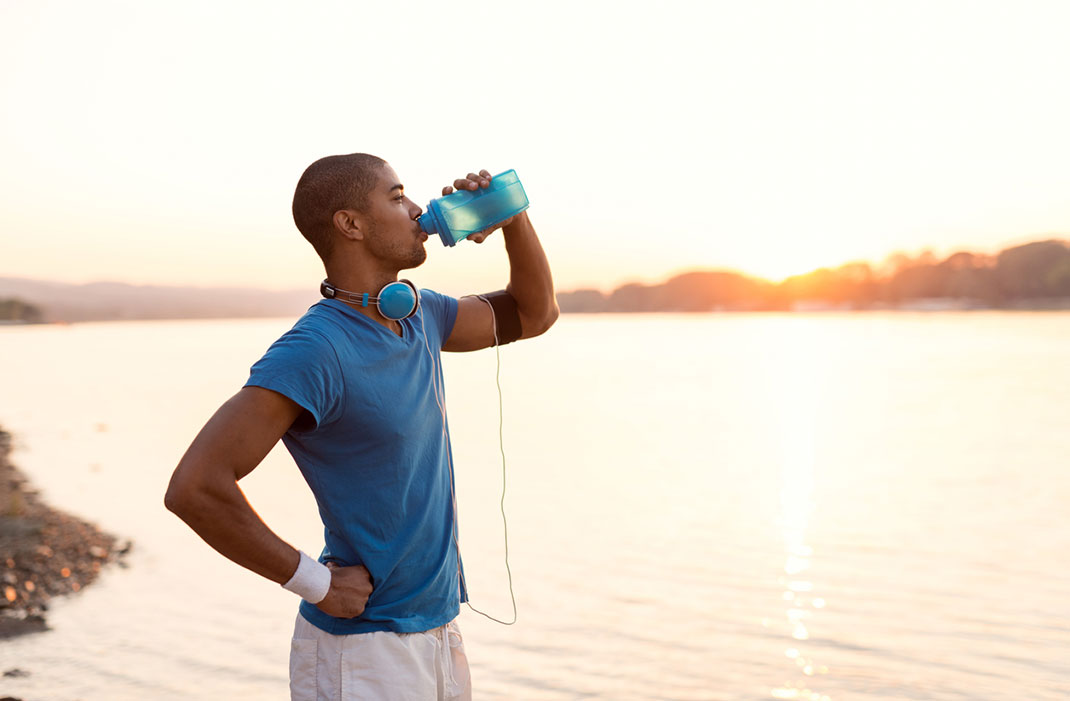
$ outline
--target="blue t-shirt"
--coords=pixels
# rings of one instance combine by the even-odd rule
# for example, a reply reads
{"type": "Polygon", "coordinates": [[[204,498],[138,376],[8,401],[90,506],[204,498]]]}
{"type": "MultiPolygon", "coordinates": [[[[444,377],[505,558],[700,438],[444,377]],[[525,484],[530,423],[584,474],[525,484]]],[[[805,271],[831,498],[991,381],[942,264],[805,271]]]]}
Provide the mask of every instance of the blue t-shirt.
{"type": "Polygon", "coordinates": [[[458,300],[422,289],[418,314],[401,322],[401,337],[338,300],[320,300],[253,365],[247,386],[263,387],[288,397],[305,410],[282,438],[315,496],[325,531],[325,546],[320,561],[331,560],[343,566],[362,564],[370,571],[374,587],[362,616],[350,619],[335,618],[303,600],[299,611],[309,622],[332,634],[346,634],[376,631],[419,632],[440,626],[457,617],[462,596],[454,538],[449,449],[442,411],[435,399],[435,383],[442,388],[440,350],[453,328],[458,300]]]}

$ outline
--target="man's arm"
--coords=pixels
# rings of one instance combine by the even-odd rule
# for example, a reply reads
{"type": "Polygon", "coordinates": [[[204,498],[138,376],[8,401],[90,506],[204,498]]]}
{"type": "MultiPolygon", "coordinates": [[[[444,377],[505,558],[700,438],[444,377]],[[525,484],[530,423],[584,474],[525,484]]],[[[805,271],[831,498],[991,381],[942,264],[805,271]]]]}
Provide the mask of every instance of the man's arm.
{"type": "MultiPolygon", "coordinates": [[[[202,429],[180,461],[172,477],[165,496],[165,506],[177,515],[213,548],[236,563],[280,584],[287,582],[297,569],[299,552],[276,535],[259,517],[247,501],[237,482],[256,468],[301,413],[301,407],[281,394],[257,387],[246,387],[222,405],[202,429]]],[[[370,577],[363,566],[332,568],[331,586],[326,598],[317,605],[329,615],[351,618],[361,613],[371,591],[370,577]]]]}
{"type": "MultiPolygon", "coordinates": [[[[559,315],[549,264],[526,210],[501,224],[510,268],[510,277],[506,289],[515,299],[522,332],[521,339],[537,336],[549,329],[557,319],[559,315]]],[[[447,351],[470,351],[485,348],[494,344],[494,323],[492,311],[486,303],[476,297],[465,297],[460,299],[454,327],[443,348],[447,351]]],[[[489,186],[491,177],[488,171],[482,170],[479,174],[469,173],[466,178],[454,181],[454,188],[472,190],[489,186]]],[[[471,240],[481,243],[493,230],[470,235],[471,240]]],[[[453,193],[453,188],[445,187],[442,195],[453,193]]]]}

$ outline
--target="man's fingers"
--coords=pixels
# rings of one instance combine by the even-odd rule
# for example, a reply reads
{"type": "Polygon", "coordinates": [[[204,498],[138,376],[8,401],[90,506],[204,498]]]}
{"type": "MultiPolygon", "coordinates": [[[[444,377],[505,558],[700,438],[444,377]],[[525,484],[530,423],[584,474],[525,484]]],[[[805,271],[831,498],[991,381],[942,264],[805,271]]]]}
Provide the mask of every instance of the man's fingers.
{"type": "Polygon", "coordinates": [[[454,192],[454,188],[449,186],[445,186],[442,190],[442,195],[445,196],[450,194],[454,192]]]}
{"type": "Polygon", "coordinates": [[[490,181],[490,177],[488,172],[483,170],[478,174],[470,172],[467,176],[468,180],[476,182],[479,187],[487,187],[490,181]]]}
{"type": "MultiPolygon", "coordinates": [[[[491,179],[491,175],[487,170],[483,169],[479,173],[469,172],[465,178],[459,178],[454,181],[453,187],[459,190],[475,190],[481,187],[485,188],[489,186],[491,179]]],[[[444,187],[443,194],[449,194],[444,187]]],[[[450,192],[453,192],[451,187],[450,192]]]]}

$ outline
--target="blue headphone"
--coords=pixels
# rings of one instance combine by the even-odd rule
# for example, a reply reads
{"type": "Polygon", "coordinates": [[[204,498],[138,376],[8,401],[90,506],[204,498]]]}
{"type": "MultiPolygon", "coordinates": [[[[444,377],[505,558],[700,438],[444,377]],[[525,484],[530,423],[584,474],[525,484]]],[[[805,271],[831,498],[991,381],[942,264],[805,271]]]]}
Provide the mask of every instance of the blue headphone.
{"type": "Polygon", "coordinates": [[[419,306],[419,293],[414,284],[408,280],[404,279],[386,284],[375,297],[365,293],[358,293],[340,289],[325,280],[321,283],[320,290],[322,296],[328,299],[337,299],[367,307],[370,302],[374,302],[379,312],[384,318],[397,321],[411,317],[415,314],[419,306]]]}

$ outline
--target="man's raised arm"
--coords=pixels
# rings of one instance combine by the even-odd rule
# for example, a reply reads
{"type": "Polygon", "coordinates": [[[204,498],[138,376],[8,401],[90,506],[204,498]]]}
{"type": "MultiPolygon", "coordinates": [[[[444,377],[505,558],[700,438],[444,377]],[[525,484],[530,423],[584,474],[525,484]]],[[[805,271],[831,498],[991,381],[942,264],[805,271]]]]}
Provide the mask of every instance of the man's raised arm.
{"type": "MultiPolygon", "coordinates": [[[[515,302],[515,311],[519,321],[521,339],[537,336],[549,329],[557,319],[559,315],[549,263],[526,211],[501,224],[510,268],[509,280],[506,290],[515,302]]],[[[488,347],[494,344],[494,321],[492,312],[486,303],[477,297],[463,297],[459,302],[457,317],[452,331],[443,348],[447,351],[470,351],[488,347]]],[[[453,182],[456,189],[474,190],[489,185],[491,177],[488,171],[482,169],[479,174],[469,173],[467,177],[453,182]]],[[[475,243],[481,243],[494,229],[469,236],[475,243]]],[[[442,195],[449,195],[455,188],[445,187],[442,195]]]]}

